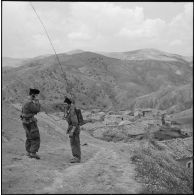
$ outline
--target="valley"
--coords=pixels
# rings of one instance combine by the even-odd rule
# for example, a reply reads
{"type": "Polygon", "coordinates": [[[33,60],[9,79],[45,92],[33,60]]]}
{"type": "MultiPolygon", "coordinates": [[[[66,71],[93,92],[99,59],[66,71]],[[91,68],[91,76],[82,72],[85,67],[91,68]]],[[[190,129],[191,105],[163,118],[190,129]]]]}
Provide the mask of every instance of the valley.
{"type": "Polygon", "coordinates": [[[145,49],[126,52],[117,52],[113,53],[103,52],[96,53],[87,51],[79,50],[58,54],[62,67],[57,62],[55,56],[50,54],[28,59],[7,59],[3,61],[2,76],[2,194],[58,194],[63,193],[70,194],[77,193],[138,194],[142,193],[153,194],[161,193],[180,194],[193,194],[193,109],[192,76],[193,68],[192,61],[183,56],[152,49],[145,49]],[[25,133],[20,118],[21,106],[27,97],[29,88],[39,88],[40,94],[41,112],[36,115],[40,132],[41,144],[39,152],[40,160],[30,159],[25,154],[25,133]],[[67,124],[63,118],[63,101],[66,94],[75,101],[76,107],[82,110],[83,117],[86,122],[81,128],[80,138],[81,142],[82,160],[80,164],[70,164],[71,152],[68,134],[66,135],[67,124]],[[165,123],[162,125],[162,115],[165,115],[165,123]]]}

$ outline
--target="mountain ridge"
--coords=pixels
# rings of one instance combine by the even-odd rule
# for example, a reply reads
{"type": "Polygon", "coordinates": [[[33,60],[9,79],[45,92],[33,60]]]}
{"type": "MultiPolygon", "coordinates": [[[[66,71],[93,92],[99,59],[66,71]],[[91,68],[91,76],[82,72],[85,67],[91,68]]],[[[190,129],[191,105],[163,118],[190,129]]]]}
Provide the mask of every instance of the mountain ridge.
{"type": "Polygon", "coordinates": [[[62,53],[58,55],[61,64],[59,65],[55,55],[51,55],[39,58],[32,59],[23,65],[12,69],[3,71],[3,100],[22,101],[25,95],[30,87],[38,87],[41,91],[41,98],[50,102],[54,101],[60,101],[63,99],[64,95],[69,93],[68,88],[70,88],[80,106],[84,107],[89,105],[93,107],[100,107],[105,108],[111,107],[119,109],[127,108],[131,108],[135,98],[154,92],[167,85],[178,87],[192,82],[192,69],[187,61],[181,60],[177,58],[173,61],[165,61],[153,59],[137,60],[124,60],[106,56],[94,52],[86,51],[87,52],[76,53],[69,55],[66,53],[62,53]],[[64,77],[65,73],[68,83],[65,82],[64,77]]]}
{"type": "MultiPolygon", "coordinates": [[[[144,59],[145,56],[147,60],[147,56],[150,60],[149,56],[146,55],[148,54],[152,54],[157,55],[155,54],[165,55],[169,56],[169,59],[172,60],[170,57],[175,57],[183,60],[188,62],[192,62],[193,59],[192,56],[185,56],[177,54],[174,54],[167,52],[162,51],[157,49],[149,48],[144,48],[146,49],[141,49],[129,51],[117,52],[102,52],[98,51],[92,52],[90,53],[95,53],[104,55],[110,57],[112,57],[120,59],[134,60],[136,56],[128,57],[128,55],[143,55],[141,59],[144,59]],[[120,55],[125,55],[123,56],[120,55]],[[126,54],[127,56],[125,56],[126,54]]],[[[31,58],[16,58],[8,57],[6,56],[2,58],[3,60],[3,61],[7,60],[14,61],[21,61],[28,60],[41,59],[47,57],[55,55],[53,54],[45,54],[43,55],[38,56],[31,58]]],[[[70,50],[70,51],[57,54],[58,55],[72,55],[82,53],[89,52],[91,51],[87,51],[79,49],[74,49],[76,50],[70,50]]],[[[3,62],[3,66],[11,66],[9,65],[5,65],[5,63],[7,62],[3,62]]],[[[136,60],[138,60],[137,58],[136,60]]]]}

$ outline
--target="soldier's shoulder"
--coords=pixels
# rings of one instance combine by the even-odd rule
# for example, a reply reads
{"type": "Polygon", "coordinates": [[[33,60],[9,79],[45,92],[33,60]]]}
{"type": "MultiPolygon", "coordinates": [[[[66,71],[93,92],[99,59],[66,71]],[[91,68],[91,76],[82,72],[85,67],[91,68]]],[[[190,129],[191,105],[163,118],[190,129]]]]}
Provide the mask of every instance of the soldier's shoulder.
{"type": "Polygon", "coordinates": [[[24,106],[26,106],[32,103],[32,101],[28,99],[25,99],[23,105],[24,106]]]}

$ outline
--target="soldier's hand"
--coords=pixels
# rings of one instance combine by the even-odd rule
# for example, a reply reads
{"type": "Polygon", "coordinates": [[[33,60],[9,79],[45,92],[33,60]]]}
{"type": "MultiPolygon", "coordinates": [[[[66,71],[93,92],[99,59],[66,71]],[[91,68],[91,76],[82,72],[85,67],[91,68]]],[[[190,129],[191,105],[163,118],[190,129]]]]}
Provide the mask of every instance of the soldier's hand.
{"type": "Polygon", "coordinates": [[[73,133],[72,131],[69,133],[69,137],[73,137],[73,133]]]}
{"type": "Polygon", "coordinates": [[[35,101],[34,99],[35,103],[39,103],[39,99],[35,99],[35,101]]]}

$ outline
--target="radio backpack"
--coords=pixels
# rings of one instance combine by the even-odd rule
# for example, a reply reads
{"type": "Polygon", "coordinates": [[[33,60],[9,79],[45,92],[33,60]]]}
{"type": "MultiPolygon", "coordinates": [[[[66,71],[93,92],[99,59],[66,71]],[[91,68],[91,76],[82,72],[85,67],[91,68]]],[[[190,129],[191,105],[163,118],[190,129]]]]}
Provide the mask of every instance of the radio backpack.
{"type": "Polygon", "coordinates": [[[85,123],[84,122],[82,114],[80,109],[76,108],[75,109],[75,110],[80,127],[81,126],[85,123]]]}

